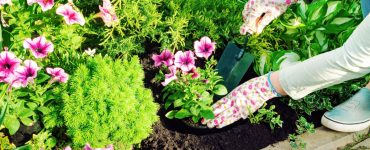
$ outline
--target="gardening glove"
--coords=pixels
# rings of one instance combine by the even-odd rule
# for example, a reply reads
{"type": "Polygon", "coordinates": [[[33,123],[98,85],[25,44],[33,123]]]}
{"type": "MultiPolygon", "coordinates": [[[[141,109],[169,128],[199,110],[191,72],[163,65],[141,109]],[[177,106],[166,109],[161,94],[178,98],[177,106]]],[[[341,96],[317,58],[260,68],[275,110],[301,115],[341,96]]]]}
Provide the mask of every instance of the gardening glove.
{"type": "Polygon", "coordinates": [[[299,0],[249,0],[245,6],[242,15],[243,13],[243,19],[244,23],[240,28],[240,32],[243,36],[244,35],[248,32],[250,34],[260,34],[267,25],[273,20],[283,14],[292,3],[295,3],[299,0]]]}
{"type": "Polygon", "coordinates": [[[275,92],[274,88],[273,88],[269,79],[270,74],[254,78],[246,82],[239,86],[212,106],[215,117],[214,119],[202,119],[202,124],[206,124],[209,128],[221,128],[226,126],[242,118],[245,119],[247,118],[249,114],[253,113],[261,107],[268,100],[279,96],[279,94],[275,92]]]}

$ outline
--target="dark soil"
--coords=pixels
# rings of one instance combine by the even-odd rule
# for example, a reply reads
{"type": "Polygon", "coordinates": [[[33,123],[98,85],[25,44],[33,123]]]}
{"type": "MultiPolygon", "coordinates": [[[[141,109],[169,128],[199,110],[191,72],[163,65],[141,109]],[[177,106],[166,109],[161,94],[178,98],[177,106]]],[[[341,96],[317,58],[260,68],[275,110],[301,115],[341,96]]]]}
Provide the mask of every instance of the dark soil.
{"type": "MultiPolygon", "coordinates": [[[[278,99],[269,100],[268,105],[276,105],[276,111],[284,122],[283,124],[283,128],[277,128],[272,130],[267,123],[256,124],[252,124],[247,120],[242,120],[237,122],[232,125],[222,129],[197,129],[189,127],[183,122],[179,120],[172,120],[168,119],[164,116],[166,112],[163,107],[163,102],[161,98],[161,92],[162,86],[153,82],[153,79],[158,72],[157,68],[153,67],[151,57],[152,53],[159,53],[158,45],[153,45],[147,44],[147,53],[140,56],[145,73],[145,86],[153,91],[153,95],[155,99],[161,106],[158,114],[160,117],[160,121],[155,124],[151,136],[142,142],[140,149],[202,149],[216,149],[247,150],[260,149],[279,141],[287,139],[289,134],[294,133],[296,127],[295,123],[298,118],[295,111],[278,99]]],[[[312,114],[312,116],[308,117],[308,121],[314,122],[316,126],[320,126],[320,118],[323,112],[316,112],[312,114]]],[[[254,71],[250,69],[247,76],[242,80],[245,81],[255,76],[254,71]]],[[[216,59],[220,58],[221,52],[217,52],[215,55],[216,59]]]]}

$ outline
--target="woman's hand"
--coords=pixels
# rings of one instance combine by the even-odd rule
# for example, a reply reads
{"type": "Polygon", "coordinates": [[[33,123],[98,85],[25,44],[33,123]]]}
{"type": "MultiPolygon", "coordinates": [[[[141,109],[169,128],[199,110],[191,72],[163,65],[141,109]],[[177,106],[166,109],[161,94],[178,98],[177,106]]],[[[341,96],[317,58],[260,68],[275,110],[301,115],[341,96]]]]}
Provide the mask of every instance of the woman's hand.
{"type": "Polygon", "coordinates": [[[283,14],[292,3],[295,3],[299,0],[249,0],[247,4],[245,6],[242,15],[243,13],[243,18],[244,24],[241,26],[240,31],[241,34],[244,35],[248,32],[250,34],[260,34],[267,25],[273,20],[283,14]]]}
{"type": "Polygon", "coordinates": [[[246,82],[239,86],[231,92],[226,96],[217,102],[213,106],[213,111],[215,115],[215,118],[210,120],[202,120],[202,124],[206,124],[210,128],[221,128],[226,126],[242,118],[245,119],[247,118],[249,114],[253,113],[261,107],[266,101],[275,97],[278,95],[273,89],[270,84],[268,77],[270,75],[265,75],[250,80],[246,82]]]}

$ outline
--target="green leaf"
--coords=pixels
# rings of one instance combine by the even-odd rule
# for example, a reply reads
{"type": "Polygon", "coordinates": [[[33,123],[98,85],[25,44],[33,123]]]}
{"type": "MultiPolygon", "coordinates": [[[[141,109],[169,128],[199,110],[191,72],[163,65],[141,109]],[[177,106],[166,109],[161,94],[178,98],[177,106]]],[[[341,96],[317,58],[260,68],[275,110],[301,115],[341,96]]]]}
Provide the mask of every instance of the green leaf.
{"type": "Polygon", "coordinates": [[[170,105],[173,103],[170,101],[166,101],[165,104],[165,109],[169,109],[167,108],[171,106],[170,105]]]}
{"type": "Polygon", "coordinates": [[[339,17],[334,19],[332,20],[334,21],[332,21],[325,26],[326,31],[324,32],[333,33],[338,33],[342,31],[346,30],[356,25],[356,23],[354,19],[349,17],[339,17]]]}
{"type": "Polygon", "coordinates": [[[209,110],[201,110],[200,113],[201,116],[206,119],[214,119],[215,117],[213,111],[208,109],[209,110]]]}
{"type": "Polygon", "coordinates": [[[213,92],[214,94],[222,96],[222,95],[226,95],[228,91],[227,92],[227,88],[223,85],[219,84],[218,85],[217,84],[213,90],[213,92]]]}
{"type": "Polygon", "coordinates": [[[194,106],[190,108],[190,112],[194,115],[196,116],[199,115],[200,109],[197,108],[197,106],[194,106]]]}
{"type": "Polygon", "coordinates": [[[48,108],[43,106],[42,106],[37,109],[45,115],[51,112],[52,111],[48,108]]]}
{"type": "Polygon", "coordinates": [[[19,111],[17,115],[18,115],[18,117],[24,118],[32,116],[34,114],[33,110],[26,108],[24,108],[20,111],[19,111]]]}
{"type": "Polygon", "coordinates": [[[57,143],[57,141],[55,137],[51,137],[53,138],[48,138],[46,142],[44,143],[49,147],[55,147],[57,143]]]}
{"type": "Polygon", "coordinates": [[[297,14],[304,20],[306,20],[307,17],[306,14],[308,7],[308,5],[304,2],[299,2],[297,14]]]}
{"type": "Polygon", "coordinates": [[[50,76],[44,73],[39,73],[37,77],[36,82],[37,84],[42,83],[44,82],[50,78],[50,76]]]}
{"type": "Polygon", "coordinates": [[[15,116],[11,115],[12,116],[6,116],[4,123],[4,126],[9,130],[9,134],[12,135],[14,135],[18,130],[20,126],[20,122],[18,120],[15,116]]]}
{"type": "Polygon", "coordinates": [[[175,118],[180,119],[187,118],[185,117],[190,117],[192,115],[190,111],[186,109],[182,109],[176,113],[175,118]]]}
{"type": "Polygon", "coordinates": [[[25,146],[18,147],[15,149],[13,150],[32,150],[32,147],[29,145],[23,145],[25,146]]]}
{"type": "Polygon", "coordinates": [[[209,100],[211,98],[209,92],[205,91],[201,94],[200,100],[205,101],[209,100]]]}
{"type": "Polygon", "coordinates": [[[192,119],[194,123],[200,122],[199,121],[201,117],[197,116],[193,116],[192,119]]]}
{"type": "Polygon", "coordinates": [[[0,116],[0,126],[3,124],[7,110],[8,104],[6,101],[2,109],[0,116]]]}
{"type": "Polygon", "coordinates": [[[313,4],[309,5],[309,6],[306,13],[308,17],[307,18],[307,22],[305,23],[314,24],[318,24],[322,22],[320,21],[324,18],[327,11],[327,4],[325,0],[321,0],[317,2],[316,2],[313,4]]]}
{"type": "Polygon", "coordinates": [[[176,113],[178,112],[174,110],[171,110],[173,111],[169,111],[168,114],[167,112],[165,116],[170,119],[173,119],[174,118],[176,113]]]}
{"type": "Polygon", "coordinates": [[[174,101],[174,106],[175,108],[178,107],[182,106],[184,103],[182,99],[178,99],[174,101]]]}
{"type": "Polygon", "coordinates": [[[342,3],[341,1],[330,1],[327,3],[328,7],[325,17],[324,21],[325,19],[325,21],[332,20],[342,9],[343,8],[342,3]]]}
{"type": "Polygon", "coordinates": [[[36,109],[38,105],[36,103],[32,102],[29,102],[25,104],[31,109],[34,110],[36,109]]]}
{"type": "Polygon", "coordinates": [[[20,118],[20,120],[24,125],[29,126],[33,125],[34,121],[29,118],[20,118]]]}

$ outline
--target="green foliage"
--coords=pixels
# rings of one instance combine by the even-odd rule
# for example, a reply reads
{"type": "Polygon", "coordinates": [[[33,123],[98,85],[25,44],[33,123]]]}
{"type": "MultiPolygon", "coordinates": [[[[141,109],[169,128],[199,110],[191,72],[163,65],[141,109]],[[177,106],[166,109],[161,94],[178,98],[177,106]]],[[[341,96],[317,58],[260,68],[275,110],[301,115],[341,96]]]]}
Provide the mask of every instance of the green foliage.
{"type": "MultiPolygon", "coordinates": [[[[313,133],[315,132],[314,125],[311,123],[307,122],[307,121],[304,117],[300,117],[297,121],[296,123],[297,129],[296,131],[298,135],[300,135],[307,132],[309,133],[313,133]]],[[[291,147],[294,149],[305,149],[305,148],[307,144],[300,138],[295,134],[289,134],[289,138],[291,147]]]]}
{"type": "Polygon", "coordinates": [[[15,145],[10,142],[7,136],[5,136],[1,131],[0,133],[0,150],[6,150],[15,149],[16,147],[15,145]]]}
{"type": "Polygon", "coordinates": [[[84,34],[90,33],[86,26],[74,25],[66,25],[60,15],[56,15],[55,13],[58,3],[51,10],[44,12],[41,9],[37,4],[29,6],[25,0],[18,1],[14,1],[12,6],[7,6],[2,10],[2,14],[9,27],[3,27],[4,46],[8,46],[10,50],[14,52],[21,58],[34,58],[28,56],[29,51],[23,49],[23,41],[28,38],[33,38],[41,35],[45,36],[48,40],[52,41],[54,45],[54,52],[44,62],[45,65],[60,66],[69,71],[76,67],[79,61],[76,61],[81,57],[78,51],[85,39],[84,34]]]}
{"type": "Polygon", "coordinates": [[[126,60],[119,60],[113,61],[111,58],[98,55],[88,59],[86,64],[80,65],[71,78],[67,90],[69,94],[65,93],[63,97],[64,103],[62,112],[67,130],[67,134],[72,140],[73,147],[78,148],[83,147],[86,143],[90,143],[92,147],[103,147],[112,143],[118,149],[131,149],[132,144],[138,144],[151,133],[151,125],[159,119],[156,115],[158,107],[154,102],[150,90],[144,88],[143,80],[144,74],[139,62],[138,57],[132,57],[130,61],[126,60]]]}
{"type": "Polygon", "coordinates": [[[34,150],[39,149],[51,149],[55,146],[57,142],[55,138],[50,135],[52,134],[46,131],[42,131],[36,135],[35,134],[33,135],[31,140],[27,142],[24,148],[26,149],[26,148],[34,150]]]}
{"type": "MultiPolygon", "coordinates": [[[[191,117],[194,122],[198,122],[201,118],[212,119],[215,117],[210,106],[213,102],[214,95],[223,95],[227,94],[227,90],[225,86],[221,85],[222,78],[214,69],[216,62],[212,57],[206,63],[204,69],[196,68],[201,77],[193,79],[190,74],[184,74],[178,75],[178,79],[172,82],[166,86],[163,90],[163,98],[165,101],[165,108],[167,109],[171,106],[173,106],[172,110],[167,113],[166,116],[171,119],[175,118],[180,119],[191,117]]],[[[162,81],[164,77],[163,73],[160,73],[156,80],[162,81]]]]}
{"type": "Polygon", "coordinates": [[[266,110],[266,104],[261,108],[260,108],[256,114],[252,114],[248,116],[249,119],[252,124],[257,124],[261,122],[269,123],[271,129],[275,129],[276,126],[282,127],[283,122],[280,118],[280,115],[279,115],[274,111],[275,107],[276,106],[272,105],[268,108],[266,110]]]}
{"type": "Polygon", "coordinates": [[[189,0],[185,1],[181,0],[163,0],[163,6],[162,12],[164,15],[165,29],[169,29],[160,36],[159,40],[162,44],[162,48],[166,48],[179,49],[184,48],[188,49],[192,48],[192,41],[195,41],[199,37],[206,35],[210,35],[210,38],[216,41],[220,46],[224,46],[225,41],[229,41],[240,38],[239,29],[242,22],[241,13],[246,2],[235,0],[218,0],[217,2],[210,0],[189,0]]]}

